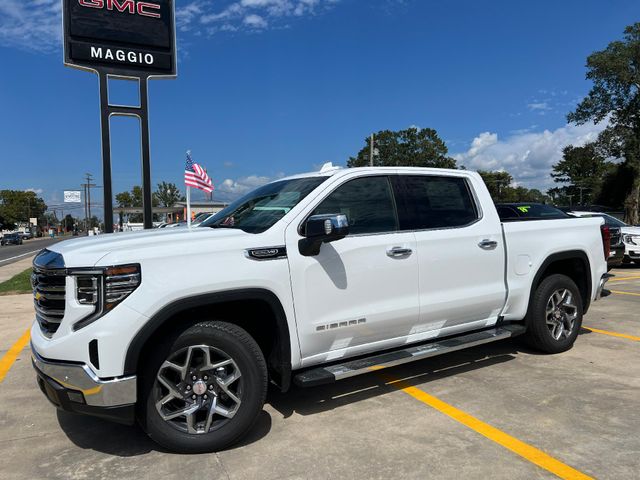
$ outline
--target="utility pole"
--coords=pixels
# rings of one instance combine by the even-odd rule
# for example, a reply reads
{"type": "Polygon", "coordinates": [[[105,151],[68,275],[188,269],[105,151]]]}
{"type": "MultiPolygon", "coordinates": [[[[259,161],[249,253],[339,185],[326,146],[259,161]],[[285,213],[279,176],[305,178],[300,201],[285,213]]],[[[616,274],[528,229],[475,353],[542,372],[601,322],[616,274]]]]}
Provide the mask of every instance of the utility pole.
{"type": "Polygon", "coordinates": [[[97,186],[96,184],[92,183],[93,175],[89,173],[85,174],[86,183],[82,184],[85,194],[85,229],[88,233],[89,227],[89,221],[91,217],[91,198],[90,189],[97,186]]]}
{"type": "Polygon", "coordinates": [[[87,221],[87,198],[86,185],[84,184],[82,184],[83,189],[84,209],[84,225],[86,231],[87,221]]]}
{"type": "Polygon", "coordinates": [[[373,162],[374,146],[374,135],[372,132],[371,136],[370,145],[370,166],[372,167],[374,166],[373,162]]]}

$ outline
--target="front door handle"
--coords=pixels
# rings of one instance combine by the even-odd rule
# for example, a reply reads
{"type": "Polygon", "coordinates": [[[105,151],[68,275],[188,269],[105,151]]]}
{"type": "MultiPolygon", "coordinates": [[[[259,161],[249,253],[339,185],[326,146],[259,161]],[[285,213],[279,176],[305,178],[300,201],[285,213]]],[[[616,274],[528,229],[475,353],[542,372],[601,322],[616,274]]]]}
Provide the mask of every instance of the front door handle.
{"type": "Polygon", "coordinates": [[[485,239],[478,243],[479,247],[485,250],[492,250],[496,248],[499,242],[486,239],[485,239]]]}
{"type": "Polygon", "coordinates": [[[395,258],[398,257],[410,256],[412,253],[412,249],[408,248],[400,247],[393,247],[388,249],[387,250],[386,252],[389,257],[395,258]]]}

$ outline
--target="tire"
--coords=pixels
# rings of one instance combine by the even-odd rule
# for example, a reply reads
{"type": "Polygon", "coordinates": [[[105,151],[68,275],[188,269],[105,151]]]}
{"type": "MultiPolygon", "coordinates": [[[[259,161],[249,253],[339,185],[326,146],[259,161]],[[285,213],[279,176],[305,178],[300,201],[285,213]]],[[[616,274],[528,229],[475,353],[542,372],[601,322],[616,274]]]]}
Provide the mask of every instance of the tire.
{"type": "Polygon", "coordinates": [[[174,335],[155,349],[148,362],[143,366],[141,375],[138,419],[142,427],[154,441],[174,452],[183,453],[198,453],[219,451],[235,443],[250,430],[263,407],[267,391],[268,377],[265,359],[255,340],[242,328],[226,322],[213,321],[200,323],[174,335]]]}
{"type": "Polygon", "coordinates": [[[571,278],[561,274],[554,274],[544,278],[533,294],[526,320],[527,330],[525,339],[529,345],[538,350],[548,353],[559,353],[571,349],[581,328],[583,314],[582,299],[580,292],[575,283],[571,278]]]}

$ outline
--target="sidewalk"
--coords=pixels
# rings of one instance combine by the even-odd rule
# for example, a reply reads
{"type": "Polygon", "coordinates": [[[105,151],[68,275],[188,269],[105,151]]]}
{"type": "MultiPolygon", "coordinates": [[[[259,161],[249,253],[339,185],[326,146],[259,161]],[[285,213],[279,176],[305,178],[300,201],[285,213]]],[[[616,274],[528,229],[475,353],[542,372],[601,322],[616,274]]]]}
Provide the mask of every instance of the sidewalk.
{"type": "Polygon", "coordinates": [[[32,262],[35,254],[24,258],[16,262],[8,264],[9,265],[0,266],[0,283],[10,279],[15,275],[24,271],[32,266],[32,262]]]}
{"type": "Polygon", "coordinates": [[[30,294],[22,294],[20,295],[12,295],[0,296],[0,332],[3,332],[0,336],[0,357],[20,338],[25,331],[32,324],[34,317],[33,296],[30,294]]]}

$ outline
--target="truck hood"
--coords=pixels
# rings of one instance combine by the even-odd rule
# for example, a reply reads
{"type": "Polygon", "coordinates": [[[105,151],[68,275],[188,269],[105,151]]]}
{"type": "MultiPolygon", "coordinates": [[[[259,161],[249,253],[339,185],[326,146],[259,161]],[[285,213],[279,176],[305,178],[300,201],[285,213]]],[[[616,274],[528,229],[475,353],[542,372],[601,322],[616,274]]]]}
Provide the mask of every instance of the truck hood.
{"type": "Polygon", "coordinates": [[[215,249],[221,247],[220,243],[226,244],[239,238],[253,236],[239,229],[222,228],[216,229],[203,227],[190,229],[182,228],[123,232],[78,238],[57,243],[47,249],[62,254],[67,267],[80,267],[95,266],[105,257],[113,253],[115,257],[127,256],[141,260],[145,258],[150,250],[177,251],[187,249],[215,249]]]}

